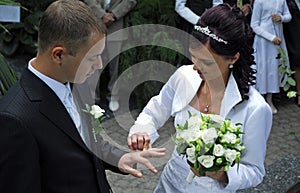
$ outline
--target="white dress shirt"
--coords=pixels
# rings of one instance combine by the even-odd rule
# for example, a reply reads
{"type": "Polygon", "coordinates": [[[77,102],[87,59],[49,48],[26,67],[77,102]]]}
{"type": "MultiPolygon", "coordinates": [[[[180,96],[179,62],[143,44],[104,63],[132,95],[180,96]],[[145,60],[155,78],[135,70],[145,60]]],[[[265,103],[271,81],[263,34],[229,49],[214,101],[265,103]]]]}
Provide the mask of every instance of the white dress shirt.
{"type": "MultiPolygon", "coordinates": [[[[208,177],[196,177],[190,185],[185,180],[189,172],[190,167],[185,160],[174,151],[172,158],[167,164],[162,174],[157,188],[158,192],[164,189],[172,193],[181,192],[195,192],[195,190],[200,193],[217,192],[232,193],[239,189],[247,188],[258,185],[262,180],[265,173],[264,162],[266,151],[266,145],[272,124],[272,113],[270,108],[261,95],[251,86],[249,93],[249,99],[241,103],[241,96],[234,78],[231,74],[221,104],[220,115],[231,120],[234,123],[242,123],[242,129],[245,134],[241,136],[243,144],[246,148],[242,155],[238,170],[236,164],[227,171],[229,182],[225,188],[218,182],[208,177]]],[[[129,135],[139,132],[147,132],[150,136],[152,144],[159,136],[157,130],[172,116],[174,116],[174,127],[178,124],[184,124],[188,114],[187,112],[190,102],[195,95],[202,81],[198,73],[193,70],[193,65],[181,66],[171,77],[163,87],[159,94],[151,99],[138,117],[134,125],[130,130],[129,135]]]]}
{"type": "MultiPolygon", "coordinates": [[[[79,115],[77,115],[75,117],[72,113],[69,109],[70,109],[70,105],[68,106],[66,102],[66,99],[71,91],[70,85],[69,83],[65,84],[64,84],[53,79],[41,73],[35,69],[32,65],[32,62],[36,59],[34,58],[30,60],[28,64],[28,69],[33,73],[52,89],[53,91],[58,97],[62,103],[65,107],[73,121],[77,129],[83,140],[84,140],[84,138],[81,127],[81,122],[80,117],[77,109],[77,112],[75,112],[79,115]]],[[[70,103],[75,104],[73,98],[73,96],[70,103]]],[[[74,106],[73,111],[75,111],[75,107],[74,106]]]]}
{"type": "Polygon", "coordinates": [[[299,10],[300,10],[300,0],[295,0],[295,2],[299,10]]]}
{"type": "MultiPolygon", "coordinates": [[[[192,10],[185,6],[187,0],[176,0],[175,9],[176,12],[182,17],[189,22],[194,25],[197,24],[197,23],[200,18],[200,16],[199,16],[192,11],[192,10]]],[[[223,3],[223,0],[212,0],[213,2],[213,6],[219,5],[219,4],[223,3]]]]}

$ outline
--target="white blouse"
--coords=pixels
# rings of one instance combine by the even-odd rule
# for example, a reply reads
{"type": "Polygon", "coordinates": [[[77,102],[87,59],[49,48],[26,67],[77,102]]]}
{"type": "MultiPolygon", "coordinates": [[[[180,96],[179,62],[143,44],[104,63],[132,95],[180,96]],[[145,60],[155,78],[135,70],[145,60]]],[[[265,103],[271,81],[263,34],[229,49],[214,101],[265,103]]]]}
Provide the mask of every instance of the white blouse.
{"type": "MultiPolygon", "coordinates": [[[[194,25],[198,23],[197,22],[200,18],[200,16],[199,16],[192,11],[192,10],[185,6],[187,0],[176,0],[175,9],[176,12],[182,17],[189,22],[194,25]]],[[[223,0],[212,0],[212,3],[213,7],[222,3],[223,3],[223,0]]]]}
{"type": "MultiPolygon", "coordinates": [[[[188,188],[192,191],[196,188],[198,192],[234,192],[239,189],[247,188],[258,185],[262,181],[265,174],[264,162],[266,151],[267,140],[272,126],[272,113],[270,108],[261,95],[251,86],[249,93],[249,100],[240,103],[242,99],[233,75],[230,76],[221,105],[220,115],[231,120],[234,123],[242,123],[242,129],[245,134],[242,137],[243,144],[246,148],[242,155],[238,170],[236,164],[227,171],[229,182],[226,187],[220,186],[216,186],[216,180],[214,185],[217,190],[212,191],[211,186],[206,189],[202,187],[198,188],[199,183],[194,183],[195,187],[187,183],[183,190],[188,188]]],[[[139,132],[147,132],[151,139],[151,145],[159,136],[157,131],[171,116],[175,116],[174,125],[185,123],[187,112],[187,108],[190,102],[195,95],[199,87],[202,80],[196,71],[194,71],[192,65],[187,65],[181,67],[174,73],[163,87],[159,94],[151,99],[138,117],[135,123],[130,130],[129,135],[139,132]]],[[[182,167],[188,168],[183,175],[181,172],[177,177],[174,171],[173,176],[162,174],[161,180],[169,180],[166,178],[181,178],[185,179],[189,171],[189,166],[185,159],[176,159],[176,152],[167,164],[166,168],[171,167],[179,163],[182,167]]],[[[213,180],[207,177],[198,177],[197,182],[202,180],[207,181],[207,179],[213,180]]],[[[184,185],[174,184],[172,186],[182,186],[184,185]]],[[[182,183],[186,182],[183,179],[182,183]]]]}

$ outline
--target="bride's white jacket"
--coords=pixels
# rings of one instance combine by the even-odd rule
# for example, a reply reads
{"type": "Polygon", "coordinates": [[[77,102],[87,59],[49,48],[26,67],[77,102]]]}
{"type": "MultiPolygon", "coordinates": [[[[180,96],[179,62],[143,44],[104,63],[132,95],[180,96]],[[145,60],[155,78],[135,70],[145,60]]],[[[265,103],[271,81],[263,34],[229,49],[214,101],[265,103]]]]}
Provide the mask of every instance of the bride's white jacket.
{"type": "MultiPolygon", "coordinates": [[[[231,120],[234,123],[243,123],[242,129],[245,133],[242,137],[243,144],[246,148],[242,155],[238,170],[236,164],[227,171],[229,182],[223,191],[230,192],[258,185],[262,180],[265,173],[264,162],[266,151],[266,145],[272,124],[272,113],[270,108],[261,95],[252,86],[249,91],[249,99],[240,103],[242,99],[233,75],[230,76],[221,104],[220,115],[231,120]]],[[[181,67],[174,73],[163,87],[159,94],[151,99],[139,115],[135,123],[130,130],[129,135],[139,132],[147,132],[150,136],[152,144],[159,136],[157,130],[172,116],[174,116],[190,103],[190,102],[195,95],[202,81],[198,73],[194,71],[192,65],[189,65],[181,67]]]]}

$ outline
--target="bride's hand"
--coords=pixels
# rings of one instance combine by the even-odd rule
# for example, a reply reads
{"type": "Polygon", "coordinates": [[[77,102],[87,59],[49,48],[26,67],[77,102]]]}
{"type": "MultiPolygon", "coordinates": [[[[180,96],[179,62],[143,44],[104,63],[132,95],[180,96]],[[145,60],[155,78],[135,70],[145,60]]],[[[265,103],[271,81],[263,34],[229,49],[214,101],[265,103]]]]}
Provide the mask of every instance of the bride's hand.
{"type": "Polygon", "coordinates": [[[127,141],[128,143],[128,147],[133,150],[142,150],[151,148],[150,142],[150,138],[148,134],[145,132],[138,132],[140,133],[136,133],[128,137],[127,141]]]}
{"type": "Polygon", "coordinates": [[[226,172],[224,171],[218,171],[216,172],[206,172],[206,176],[210,177],[224,184],[228,184],[228,177],[226,172]]]}
{"type": "MultiPolygon", "coordinates": [[[[223,169],[223,167],[220,171],[214,172],[207,172],[206,171],[205,176],[207,176],[216,180],[222,183],[227,184],[228,182],[228,178],[227,174],[223,169]]],[[[192,167],[191,166],[191,170],[196,176],[200,177],[201,176],[199,172],[197,171],[192,167]]]]}

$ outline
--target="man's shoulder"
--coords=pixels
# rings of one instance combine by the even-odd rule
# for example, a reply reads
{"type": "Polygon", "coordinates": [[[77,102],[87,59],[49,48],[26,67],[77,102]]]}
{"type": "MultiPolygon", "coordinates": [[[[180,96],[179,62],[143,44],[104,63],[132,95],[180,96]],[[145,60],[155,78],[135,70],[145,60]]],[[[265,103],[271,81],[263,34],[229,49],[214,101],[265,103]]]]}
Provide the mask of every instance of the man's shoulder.
{"type": "Polygon", "coordinates": [[[21,88],[19,82],[16,83],[16,84],[11,87],[8,91],[0,100],[0,112],[5,112],[5,111],[9,112],[16,108],[19,108],[21,105],[21,101],[25,99],[25,97],[24,93],[21,88]]]}

